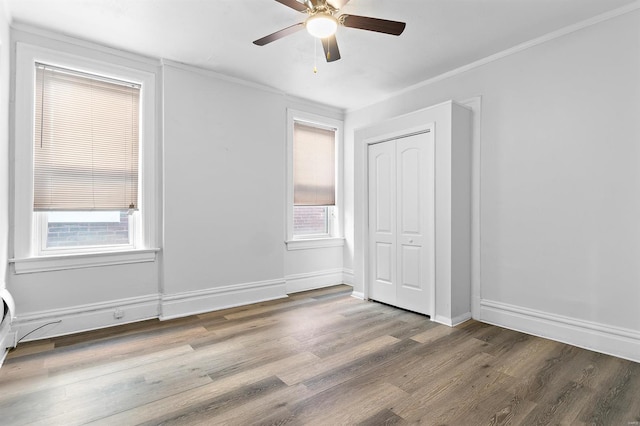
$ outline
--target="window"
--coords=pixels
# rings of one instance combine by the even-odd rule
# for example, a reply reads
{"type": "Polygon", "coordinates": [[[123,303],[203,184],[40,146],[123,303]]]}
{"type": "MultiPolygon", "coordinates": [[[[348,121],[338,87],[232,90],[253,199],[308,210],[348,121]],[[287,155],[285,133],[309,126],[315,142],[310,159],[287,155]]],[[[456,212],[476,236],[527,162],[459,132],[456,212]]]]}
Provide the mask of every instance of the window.
{"type": "Polygon", "coordinates": [[[16,66],[15,183],[14,238],[16,273],[39,270],[38,260],[62,256],[55,269],[71,267],[94,266],[101,264],[125,263],[155,260],[155,219],[156,213],[154,117],[155,77],[153,73],[18,43],[16,66]],[[111,256],[104,263],[96,256],[111,256]],[[74,261],[68,255],[84,255],[74,261]]]}
{"type": "Polygon", "coordinates": [[[336,130],[332,128],[320,128],[311,124],[294,121],[293,126],[293,161],[294,221],[293,236],[331,236],[331,219],[335,202],[335,176],[336,172],[335,161],[336,130]]]}
{"type": "Polygon", "coordinates": [[[38,252],[44,254],[70,248],[134,248],[131,230],[137,220],[133,215],[138,203],[139,112],[140,84],[116,80],[40,63],[35,63],[34,181],[34,210],[40,225],[36,227],[36,235],[39,242],[38,252]],[[131,221],[127,213],[130,209],[132,214],[131,221]]]}
{"type": "Polygon", "coordinates": [[[341,159],[340,154],[342,130],[342,125],[340,121],[297,111],[290,110],[288,114],[289,137],[288,150],[289,165],[288,228],[287,245],[288,249],[320,247],[343,244],[340,225],[340,181],[341,159]]]}

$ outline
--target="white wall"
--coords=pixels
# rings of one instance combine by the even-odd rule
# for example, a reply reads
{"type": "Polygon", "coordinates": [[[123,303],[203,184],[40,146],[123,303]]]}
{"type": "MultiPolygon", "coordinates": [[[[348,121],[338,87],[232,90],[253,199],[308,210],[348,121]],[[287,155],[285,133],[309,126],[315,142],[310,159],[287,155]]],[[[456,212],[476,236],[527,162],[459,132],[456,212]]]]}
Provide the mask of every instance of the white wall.
{"type": "Polygon", "coordinates": [[[8,126],[9,120],[9,102],[10,42],[8,17],[6,15],[5,3],[3,0],[0,4],[0,288],[6,287],[6,277],[8,254],[9,210],[9,204],[8,199],[9,195],[9,130],[8,126]]]}
{"type": "Polygon", "coordinates": [[[287,293],[291,293],[345,283],[346,284],[351,284],[350,274],[345,274],[343,267],[343,246],[336,247],[316,248],[309,249],[285,251],[285,276],[287,293]]]}
{"type": "Polygon", "coordinates": [[[329,249],[287,252],[285,247],[286,147],[286,109],[295,103],[282,94],[194,68],[168,63],[164,68],[164,191],[165,211],[163,267],[164,271],[163,312],[165,318],[286,296],[288,276],[322,275],[322,285],[328,284],[326,274],[342,268],[342,252],[329,249]]]}
{"type": "MultiPolygon", "coordinates": [[[[636,10],[564,35],[466,71],[414,88],[376,105],[347,113],[346,134],[352,136],[354,129],[450,99],[461,100],[482,95],[480,182],[480,277],[481,319],[640,361],[640,220],[640,166],[640,11],[636,10]]],[[[347,168],[346,199],[350,213],[360,200],[353,192],[353,169],[347,168]]],[[[345,267],[354,269],[353,226],[347,222],[348,248],[345,252],[345,267]]],[[[345,164],[363,161],[353,153],[353,140],[347,139],[345,164]]],[[[363,282],[354,282],[354,291],[362,291],[363,282]]]]}
{"type": "MultiPolygon", "coordinates": [[[[9,222],[9,109],[10,95],[9,97],[10,63],[9,18],[6,13],[6,5],[4,1],[0,1],[0,297],[0,301],[12,297],[6,294],[9,222]]],[[[8,321],[3,321],[0,317],[0,356],[0,365],[6,353],[5,348],[12,345],[13,341],[8,321]]],[[[13,316],[12,307],[12,301],[5,301],[9,307],[9,317],[13,316]]],[[[0,316],[4,315],[4,303],[0,303],[0,316]]]]}
{"type": "Polygon", "coordinates": [[[283,209],[285,192],[284,170],[285,100],[283,95],[225,80],[194,69],[169,65],[164,67],[164,109],[165,119],[164,178],[165,186],[164,295],[182,296],[179,307],[165,308],[164,316],[171,316],[218,306],[232,305],[251,301],[256,296],[245,290],[246,284],[263,283],[268,287],[268,297],[284,297],[284,265],[282,236],[284,232],[283,209]],[[214,290],[221,287],[229,288],[218,300],[212,300],[200,306],[202,294],[195,300],[189,300],[187,292],[214,290]]]}

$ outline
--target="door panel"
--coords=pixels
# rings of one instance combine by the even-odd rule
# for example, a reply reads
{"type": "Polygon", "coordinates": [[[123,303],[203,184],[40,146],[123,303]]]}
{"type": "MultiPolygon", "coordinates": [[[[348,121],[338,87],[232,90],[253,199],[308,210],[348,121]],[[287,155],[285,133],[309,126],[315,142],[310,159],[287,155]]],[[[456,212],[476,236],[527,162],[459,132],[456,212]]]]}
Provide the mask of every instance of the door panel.
{"type": "Polygon", "coordinates": [[[420,259],[422,255],[422,251],[421,247],[404,245],[400,247],[402,252],[400,258],[402,263],[400,270],[401,274],[400,279],[401,286],[406,289],[422,290],[422,268],[420,268],[420,259]]]}
{"type": "Polygon", "coordinates": [[[376,199],[375,203],[376,215],[375,228],[377,233],[383,233],[392,234],[394,231],[394,214],[393,210],[394,200],[393,201],[395,188],[391,188],[393,180],[392,175],[393,168],[392,163],[393,162],[392,153],[381,151],[375,157],[375,183],[376,199]]]}
{"type": "Polygon", "coordinates": [[[370,256],[369,269],[370,284],[369,291],[371,298],[385,303],[396,304],[396,249],[395,226],[396,219],[395,198],[395,156],[394,145],[390,143],[382,143],[371,146],[369,150],[369,249],[370,256]]]}
{"type": "Polygon", "coordinates": [[[434,146],[432,133],[424,133],[397,139],[398,183],[397,217],[402,218],[397,227],[397,243],[399,248],[397,252],[398,278],[400,284],[397,288],[396,301],[398,306],[421,313],[430,314],[432,289],[435,280],[434,261],[435,238],[434,231],[434,196],[434,146]]]}
{"type": "Polygon", "coordinates": [[[388,284],[392,284],[393,280],[391,272],[392,271],[393,257],[395,255],[392,251],[392,244],[377,242],[376,245],[376,255],[375,257],[376,261],[375,268],[376,272],[375,277],[376,281],[388,284]]]}
{"type": "Polygon", "coordinates": [[[400,232],[404,235],[411,234],[419,234],[422,227],[420,215],[420,188],[421,184],[415,176],[419,176],[420,168],[420,150],[413,147],[400,151],[398,157],[399,163],[398,172],[399,186],[398,209],[400,221],[399,226],[400,232]]]}

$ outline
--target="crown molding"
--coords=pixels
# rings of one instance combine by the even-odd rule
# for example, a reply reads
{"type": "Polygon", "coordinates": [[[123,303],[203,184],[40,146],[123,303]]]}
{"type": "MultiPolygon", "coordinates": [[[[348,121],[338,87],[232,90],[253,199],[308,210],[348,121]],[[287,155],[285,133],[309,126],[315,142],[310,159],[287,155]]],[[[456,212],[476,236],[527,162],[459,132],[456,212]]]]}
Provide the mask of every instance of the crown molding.
{"type": "Polygon", "coordinates": [[[634,11],[640,9],[640,0],[636,0],[628,5],[615,9],[546,34],[470,63],[407,87],[393,93],[367,105],[347,110],[347,114],[357,111],[365,109],[371,106],[389,99],[399,96],[464,73],[528,49],[548,42],[580,30],[600,23],[616,17],[621,16],[634,11]]]}

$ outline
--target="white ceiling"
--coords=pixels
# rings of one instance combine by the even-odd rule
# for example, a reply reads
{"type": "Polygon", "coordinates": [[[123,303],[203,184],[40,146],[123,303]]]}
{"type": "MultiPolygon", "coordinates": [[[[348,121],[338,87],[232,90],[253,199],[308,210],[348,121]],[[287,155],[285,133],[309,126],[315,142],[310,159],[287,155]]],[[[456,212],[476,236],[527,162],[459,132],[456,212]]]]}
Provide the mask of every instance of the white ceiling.
{"type": "Polygon", "coordinates": [[[321,45],[303,30],[262,47],[255,46],[251,41],[303,20],[305,15],[272,0],[4,0],[12,22],[32,25],[109,46],[153,57],[170,59],[269,86],[299,97],[346,109],[359,108],[407,87],[548,33],[631,3],[636,0],[351,0],[340,12],[407,22],[406,31],[398,37],[349,28],[339,28],[337,38],[342,59],[332,63],[324,62],[321,45]],[[318,73],[314,75],[313,68],[317,60],[318,73]]]}

